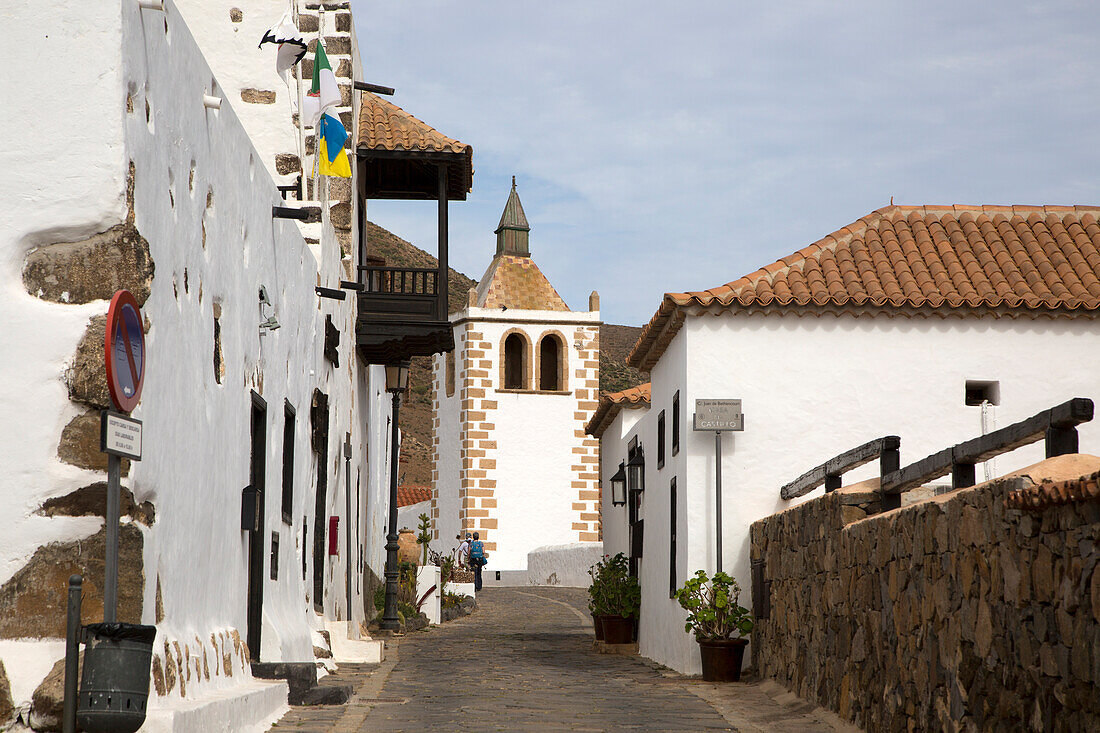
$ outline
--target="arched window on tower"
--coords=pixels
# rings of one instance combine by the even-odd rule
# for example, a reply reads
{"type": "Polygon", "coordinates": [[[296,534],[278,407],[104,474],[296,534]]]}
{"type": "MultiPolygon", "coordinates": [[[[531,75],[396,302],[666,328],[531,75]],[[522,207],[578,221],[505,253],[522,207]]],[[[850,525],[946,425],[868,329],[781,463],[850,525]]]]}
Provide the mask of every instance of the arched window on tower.
{"type": "Polygon", "coordinates": [[[504,389],[526,389],[526,364],[527,358],[525,341],[520,334],[512,333],[506,337],[504,347],[504,389]]]}
{"type": "Polygon", "coordinates": [[[563,389],[562,368],[562,346],[556,335],[548,334],[542,338],[539,344],[539,389],[545,391],[557,391],[563,389]]]}

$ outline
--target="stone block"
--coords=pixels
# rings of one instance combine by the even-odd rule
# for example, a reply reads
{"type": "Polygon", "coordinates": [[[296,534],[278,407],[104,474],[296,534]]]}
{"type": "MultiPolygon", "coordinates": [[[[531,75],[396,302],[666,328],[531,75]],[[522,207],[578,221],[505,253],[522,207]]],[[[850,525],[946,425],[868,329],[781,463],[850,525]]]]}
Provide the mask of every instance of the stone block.
{"type": "Polygon", "coordinates": [[[352,226],[350,202],[341,202],[335,204],[330,207],[329,212],[330,220],[334,228],[342,230],[349,230],[352,226]]]}
{"type": "MultiPolygon", "coordinates": [[[[105,542],[105,528],[95,534],[80,540],[52,543],[38,548],[29,561],[0,588],[0,638],[65,638],[68,579],[73,574],[83,575],[82,624],[93,623],[102,619],[105,542]]],[[[133,524],[121,524],[119,530],[118,620],[140,624],[144,584],[142,532],[133,524]]]]}
{"type": "Polygon", "coordinates": [[[348,78],[350,79],[354,77],[353,68],[350,59],[341,59],[334,72],[334,75],[339,78],[348,78]]]}
{"type": "Polygon", "coordinates": [[[351,179],[344,178],[328,177],[328,195],[330,200],[339,201],[350,201],[352,198],[351,185],[351,179]]]}
{"type": "Polygon", "coordinates": [[[274,104],[276,100],[276,92],[271,90],[263,90],[252,88],[244,88],[240,93],[242,101],[251,104],[262,104],[267,105],[274,104]]]}
{"type": "MultiPolygon", "coordinates": [[[[62,727],[64,703],[64,691],[65,659],[63,657],[56,662],[47,675],[32,694],[32,701],[30,713],[30,720],[31,728],[36,731],[61,731],[62,727]]],[[[83,655],[83,650],[78,655],[78,670],[82,669],[83,655]]]]}
{"type": "Polygon", "coordinates": [[[230,8],[229,14],[231,22],[236,23],[242,22],[243,18],[243,13],[241,9],[236,7],[230,8]]]}
{"type": "Polygon", "coordinates": [[[104,366],[104,350],[106,315],[92,317],[78,345],[71,364],[65,376],[70,399],[90,406],[105,409],[112,408],[104,366]]]}
{"type": "Polygon", "coordinates": [[[0,721],[8,721],[12,716],[14,706],[11,694],[9,681],[2,661],[0,661],[0,721]]]}
{"type": "Polygon", "coordinates": [[[276,172],[281,175],[288,175],[301,172],[301,163],[298,155],[289,153],[280,153],[275,155],[275,164],[276,172]]]}
{"type": "MultiPolygon", "coordinates": [[[[63,429],[58,448],[58,457],[63,462],[80,467],[96,471],[106,472],[108,463],[108,455],[100,451],[100,412],[96,410],[89,410],[75,417],[63,429]]],[[[130,460],[121,459],[121,475],[128,475],[130,460]]]]}
{"type": "Polygon", "coordinates": [[[148,242],[131,223],[122,223],[84,240],[44,245],[32,250],[25,259],[22,275],[24,286],[29,293],[44,300],[63,303],[86,303],[98,300],[109,300],[118,289],[129,289],[141,306],[148,297],[154,272],[154,264],[150,254],[148,242]]]}
{"type": "MultiPolygon", "coordinates": [[[[63,496],[47,499],[37,512],[45,516],[92,516],[105,517],[107,482],[96,482],[63,496]]],[[[120,516],[137,521],[147,526],[151,526],[155,518],[155,510],[151,502],[135,503],[131,489],[123,486],[120,490],[120,516]]]]}
{"type": "Polygon", "coordinates": [[[340,84],[338,85],[341,96],[340,106],[349,107],[352,105],[352,84],[340,84]]]}
{"type": "Polygon", "coordinates": [[[318,31],[319,21],[317,14],[312,14],[300,13],[298,19],[298,28],[303,33],[314,33],[318,31]]]}
{"type": "Polygon", "coordinates": [[[349,33],[351,30],[352,20],[352,16],[350,12],[338,12],[335,17],[335,28],[338,33],[349,33]]]}

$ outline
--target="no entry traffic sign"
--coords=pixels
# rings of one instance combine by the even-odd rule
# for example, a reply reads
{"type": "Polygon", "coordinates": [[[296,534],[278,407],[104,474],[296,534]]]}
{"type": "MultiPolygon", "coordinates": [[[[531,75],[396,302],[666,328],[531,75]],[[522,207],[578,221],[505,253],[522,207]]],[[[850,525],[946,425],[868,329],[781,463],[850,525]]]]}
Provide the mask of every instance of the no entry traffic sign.
{"type": "Polygon", "coordinates": [[[108,310],[105,339],[105,358],[108,387],[111,399],[118,410],[129,414],[136,406],[141,395],[144,373],[144,335],[140,309],[134,296],[128,290],[119,290],[113,297],[108,310]]]}

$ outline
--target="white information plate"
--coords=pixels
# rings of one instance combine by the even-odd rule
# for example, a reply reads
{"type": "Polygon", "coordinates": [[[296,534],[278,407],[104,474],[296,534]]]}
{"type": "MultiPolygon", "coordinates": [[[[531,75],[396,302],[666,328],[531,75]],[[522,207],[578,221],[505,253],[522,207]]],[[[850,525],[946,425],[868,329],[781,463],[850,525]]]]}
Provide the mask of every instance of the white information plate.
{"type": "Polygon", "coordinates": [[[742,411],[742,401],[738,399],[697,399],[695,403],[695,411],[693,419],[693,431],[744,431],[744,417],[742,411]]]}
{"type": "Polygon", "coordinates": [[[101,451],[110,454],[135,460],[141,460],[142,446],[142,425],[141,421],[130,418],[122,414],[106,410],[102,412],[101,425],[101,451]]]}

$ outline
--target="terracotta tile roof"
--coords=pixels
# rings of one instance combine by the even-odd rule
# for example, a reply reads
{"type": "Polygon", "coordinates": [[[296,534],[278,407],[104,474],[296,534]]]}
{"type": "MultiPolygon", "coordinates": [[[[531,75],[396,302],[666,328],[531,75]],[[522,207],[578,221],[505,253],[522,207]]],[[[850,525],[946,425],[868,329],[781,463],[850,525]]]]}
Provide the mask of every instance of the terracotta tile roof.
{"type": "Polygon", "coordinates": [[[623,408],[649,407],[651,400],[651,383],[646,383],[618,392],[603,392],[596,410],[585,428],[586,433],[599,438],[623,408]]]}
{"type": "Polygon", "coordinates": [[[649,371],[682,323],[685,307],[702,307],[712,311],[753,307],[776,309],[836,307],[872,309],[1005,309],[1060,314],[1100,310],[1100,207],[1068,206],[891,206],[878,210],[804,248],[744,277],[705,291],[667,294],[627,360],[631,366],[649,371]]]}
{"type": "Polygon", "coordinates": [[[1065,481],[1052,481],[1046,478],[1039,484],[1012,492],[1006,496],[1005,505],[1009,508],[1030,511],[1038,511],[1052,506],[1100,499],[1100,472],[1065,481]]]}
{"type": "Polygon", "coordinates": [[[432,488],[429,486],[407,485],[397,487],[397,507],[403,507],[431,500],[432,496],[432,488]]]}
{"type": "Polygon", "coordinates": [[[380,96],[365,91],[361,93],[358,131],[357,148],[384,150],[447,152],[464,154],[471,150],[469,146],[444,135],[422,121],[380,96]]]}
{"type": "Polygon", "coordinates": [[[555,311],[569,311],[568,307],[564,301],[530,257],[498,253],[491,262],[477,286],[477,306],[483,308],[508,308],[555,311]]]}

